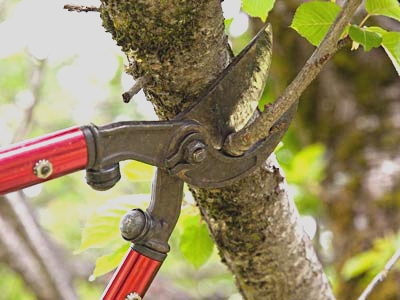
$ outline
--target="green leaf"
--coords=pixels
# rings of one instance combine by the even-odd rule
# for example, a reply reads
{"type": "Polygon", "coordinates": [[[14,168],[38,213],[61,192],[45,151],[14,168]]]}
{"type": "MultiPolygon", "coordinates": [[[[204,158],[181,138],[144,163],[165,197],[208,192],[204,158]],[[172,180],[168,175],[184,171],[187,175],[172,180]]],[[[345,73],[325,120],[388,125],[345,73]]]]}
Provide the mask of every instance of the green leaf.
{"type": "Polygon", "coordinates": [[[154,167],[150,165],[142,163],[138,161],[132,160],[123,166],[122,170],[129,180],[135,182],[149,182],[152,180],[154,172],[154,167]]]}
{"type": "Polygon", "coordinates": [[[96,261],[95,268],[92,275],[90,276],[90,280],[94,280],[98,277],[103,275],[111,271],[117,267],[121,262],[125,256],[130,246],[130,243],[126,242],[124,242],[124,243],[120,248],[113,252],[102,256],[97,259],[96,261]]]}
{"type": "Polygon", "coordinates": [[[330,27],[333,23],[340,10],[340,6],[332,2],[326,2],[314,1],[312,2],[306,2],[300,5],[296,11],[292,22],[291,27],[295,30],[302,36],[315,46],[318,46],[328,31],[330,27]]]}
{"type": "Polygon", "coordinates": [[[349,34],[352,40],[362,45],[363,45],[365,51],[368,51],[372,49],[380,46],[382,42],[382,35],[378,33],[370,31],[364,28],[361,28],[355,25],[351,25],[349,29],[349,34]]]}
{"type": "Polygon", "coordinates": [[[387,33],[383,35],[383,41],[382,45],[393,64],[399,76],[400,76],[400,32],[387,32],[387,33]]]}
{"type": "Polygon", "coordinates": [[[137,194],[135,195],[125,196],[110,200],[98,207],[91,217],[88,220],[83,228],[80,247],[74,252],[77,254],[82,252],[90,248],[103,248],[109,245],[119,244],[119,242],[123,241],[120,236],[119,224],[123,215],[135,207],[145,207],[150,198],[150,195],[144,194],[137,194]]]}
{"type": "Polygon", "coordinates": [[[257,17],[261,18],[261,19],[264,23],[270,11],[271,11],[274,5],[275,1],[276,0],[242,0],[242,7],[243,11],[253,17],[257,17]]]}
{"type": "Polygon", "coordinates": [[[400,77],[400,32],[389,32],[380,27],[374,26],[376,27],[368,27],[367,30],[373,32],[375,32],[381,34],[383,39],[382,44],[382,45],[388,56],[392,62],[396,70],[400,77]]]}
{"type": "Polygon", "coordinates": [[[398,1],[396,0],[366,0],[365,7],[367,11],[370,15],[381,15],[389,17],[394,19],[398,21],[400,21],[400,6],[398,1]]]}
{"type": "Polygon", "coordinates": [[[362,27],[365,29],[371,32],[374,32],[379,34],[383,36],[383,35],[387,33],[388,32],[384,29],[378,26],[373,26],[369,27],[362,27]]]}
{"type": "Polygon", "coordinates": [[[325,162],[323,158],[325,151],[325,147],[321,144],[313,144],[304,148],[299,152],[295,155],[287,171],[285,171],[287,178],[288,182],[299,184],[304,184],[308,182],[318,182],[322,180],[324,174],[325,166],[325,162]]]}
{"type": "Polygon", "coordinates": [[[201,221],[199,213],[196,215],[186,216],[183,222],[183,232],[181,236],[180,249],[183,255],[194,267],[198,268],[204,264],[208,260],[212,253],[214,248],[214,243],[210,237],[207,227],[205,223],[201,221]]]}

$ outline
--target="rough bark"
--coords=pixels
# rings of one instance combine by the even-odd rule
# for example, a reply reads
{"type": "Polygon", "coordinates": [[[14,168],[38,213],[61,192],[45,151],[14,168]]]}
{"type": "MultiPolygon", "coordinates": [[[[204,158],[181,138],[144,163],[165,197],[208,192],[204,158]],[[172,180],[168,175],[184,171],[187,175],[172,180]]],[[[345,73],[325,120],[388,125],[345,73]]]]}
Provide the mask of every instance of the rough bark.
{"type": "Polygon", "coordinates": [[[236,277],[238,287],[245,299],[332,299],[333,297],[312,246],[308,238],[299,224],[299,215],[292,201],[288,195],[286,183],[280,171],[277,163],[272,156],[262,167],[250,176],[231,186],[221,189],[209,190],[193,189],[203,215],[208,223],[213,237],[220,250],[221,257],[236,277]]]}
{"type": "MultiPolygon", "coordinates": [[[[250,176],[230,186],[220,189],[207,190],[191,187],[204,218],[219,249],[222,258],[235,275],[237,284],[245,299],[334,299],[320,264],[312,247],[299,222],[298,214],[291,199],[287,195],[286,185],[275,160],[270,160],[250,176]]],[[[217,76],[226,66],[230,59],[230,52],[224,30],[223,17],[219,0],[199,1],[128,1],[102,0],[101,13],[104,26],[123,49],[130,61],[128,72],[136,78],[145,76],[149,79],[143,88],[148,98],[154,105],[157,113],[161,119],[171,119],[191,103],[217,76]]]]}

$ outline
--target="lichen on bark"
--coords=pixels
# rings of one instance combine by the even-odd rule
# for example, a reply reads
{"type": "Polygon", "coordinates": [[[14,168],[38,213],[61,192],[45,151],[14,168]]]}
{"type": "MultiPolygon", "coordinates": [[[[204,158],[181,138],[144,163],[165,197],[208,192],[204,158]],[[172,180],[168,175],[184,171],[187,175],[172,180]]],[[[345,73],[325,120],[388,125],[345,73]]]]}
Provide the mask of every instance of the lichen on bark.
{"type": "Polygon", "coordinates": [[[176,1],[127,1],[103,0],[101,6],[101,16],[103,20],[103,26],[112,34],[114,39],[126,54],[130,63],[126,71],[134,77],[150,76],[151,79],[144,89],[147,97],[153,104],[159,117],[163,119],[170,119],[193,102],[198,95],[225,67],[229,63],[230,53],[227,43],[227,38],[224,32],[224,27],[220,4],[216,1],[176,1]]]}
{"type": "Polygon", "coordinates": [[[333,299],[328,283],[323,273],[310,241],[307,236],[299,225],[299,216],[297,210],[287,194],[287,187],[283,176],[273,156],[264,165],[250,176],[230,186],[219,189],[209,190],[195,188],[191,189],[197,199],[202,213],[209,225],[210,230],[216,243],[219,247],[220,255],[235,276],[238,287],[245,299],[249,300],[266,299],[333,299]]]}

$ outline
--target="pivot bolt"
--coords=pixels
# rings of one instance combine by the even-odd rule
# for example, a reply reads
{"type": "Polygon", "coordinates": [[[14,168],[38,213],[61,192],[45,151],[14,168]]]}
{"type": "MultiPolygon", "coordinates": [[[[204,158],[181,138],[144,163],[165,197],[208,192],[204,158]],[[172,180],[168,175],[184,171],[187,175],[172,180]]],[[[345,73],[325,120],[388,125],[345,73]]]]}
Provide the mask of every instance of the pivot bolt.
{"type": "Polygon", "coordinates": [[[187,147],[186,156],[187,161],[190,163],[199,163],[203,161],[207,156],[207,152],[206,145],[200,141],[195,140],[195,141],[190,142],[187,147]]]}
{"type": "Polygon", "coordinates": [[[142,297],[135,292],[132,292],[126,296],[125,300],[142,300],[142,297]]]}
{"type": "Polygon", "coordinates": [[[36,162],[33,168],[33,172],[36,176],[37,177],[41,179],[45,179],[52,175],[53,171],[53,166],[51,162],[46,159],[43,159],[36,162]]]}

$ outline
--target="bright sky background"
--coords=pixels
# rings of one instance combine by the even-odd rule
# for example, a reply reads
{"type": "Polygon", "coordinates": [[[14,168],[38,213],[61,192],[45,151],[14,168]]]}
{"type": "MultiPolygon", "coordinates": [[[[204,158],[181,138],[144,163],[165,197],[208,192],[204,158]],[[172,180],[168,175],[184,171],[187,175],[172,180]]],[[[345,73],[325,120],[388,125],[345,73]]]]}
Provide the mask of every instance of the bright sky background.
{"type": "MultiPolygon", "coordinates": [[[[9,56],[27,49],[31,55],[39,59],[47,58],[49,66],[55,65],[71,57],[78,57],[73,64],[62,67],[58,72],[57,79],[61,87],[76,97],[78,105],[74,114],[75,122],[80,123],[88,123],[93,117],[90,112],[97,102],[107,95],[106,86],[118,70],[118,55],[124,56],[120,49],[111,38],[110,34],[105,32],[101,25],[101,20],[96,12],[83,13],[69,12],[63,9],[64,5],[70,2],[63,0],[22,0],[16,5],[8,19],[0,24],[0,59],[5,59],[9,56]]],[[[225,18],[233,18],[230,29],[231,36],[240,36],[248,29],[248,16],[240,12],[241,0],[231,0],[222,2],[225,18]]],[[[152,106],[144,98],[143,93],[139,93],[135,98],[140,113],[154,119],[155,115],[152,106]]],[[[122,90],[129,90],[133,83],[132,77],[123,73],[121,85],[122,90]]],[[[73,2],[74,4],[100,6],[100,0],[81,0],[73,2]]],[[[24,98],[22,93],[20,97],[24,98]]]]}

